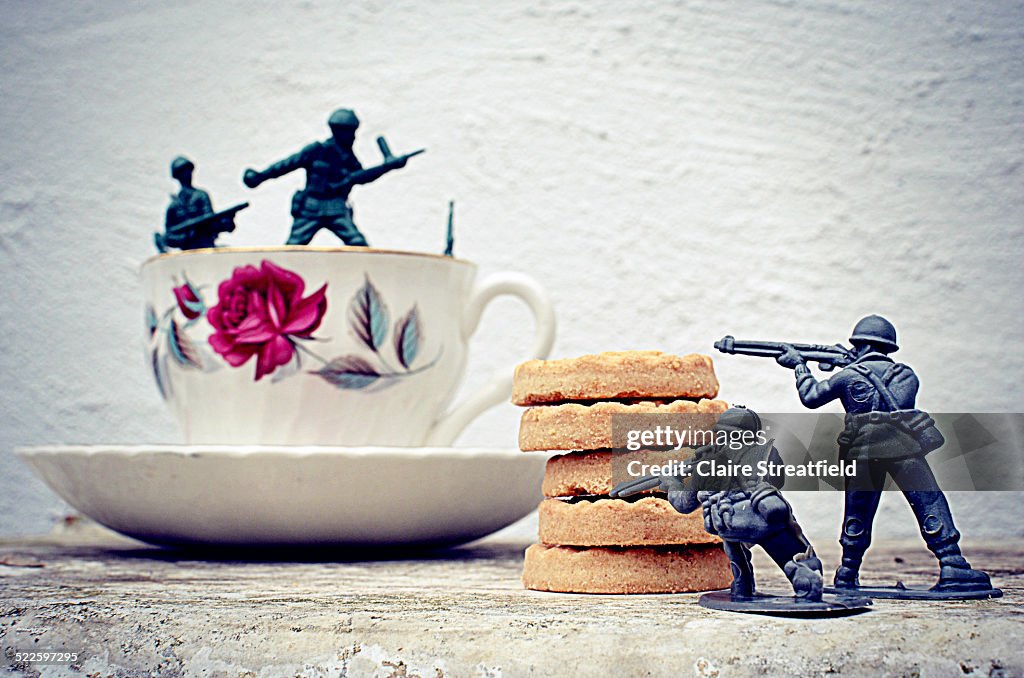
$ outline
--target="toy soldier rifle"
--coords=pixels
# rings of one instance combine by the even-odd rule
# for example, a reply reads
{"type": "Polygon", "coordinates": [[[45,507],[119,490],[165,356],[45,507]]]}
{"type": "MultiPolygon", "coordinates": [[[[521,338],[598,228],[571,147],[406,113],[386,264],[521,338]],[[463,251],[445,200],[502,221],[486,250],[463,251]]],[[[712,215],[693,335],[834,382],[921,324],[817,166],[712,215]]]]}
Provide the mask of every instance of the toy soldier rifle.
{"type": "Polygon", "coordinates": [[[386,173],[403,166],[408,159],[424,153],[427,149],[419,149],[410,153],[398,156],[393,155],[391,150],[383,136],[377,136],[377,144],[383,156],[383,160],[379,165],[352,172],[339,182],[329,184],[332,190],[339,191],[352,186],[371,182],[386,173]]]}
{"type": "MultiPolygon", "coordinates": [[[[612,498],[617,498],[621,499],[644,492],[658,489],[664,476],[657,474],[652,474],[625,481],[619,483],[610,491],[609,496],[612,498]]],[[[682,463],[680,469],[683,476],[689,476],[692,472],[692,459],[682,463]]]]}
{"type": "Polygon", "coordinates": [[[618,484],[610,491],[609,496],[613,498],[624,498],[647,491],[656,489],[661,485],[661,475],[647,475],[631,480],[622,482],[618,484]]]}
{"type": "Polygon", "coordinates": [[[250,205],[247,201],[223,210],[203,215],[177,224],[174,228],[184,231],[191,229],[197,232],[209,232],[214,239],[221,233],[234,231],[235,226],[233,220],[236,214],[250,205]]]}
{"type": "Polygon", "coordinates": [[[394,156],[388,144],[383,136],[378,136],[376,142],[384,158],[383,165],[392,164],[396,164],[401,161],[403,161],[420,154],[424,153],[426,149],[419,149],[408,154],[400,156],[394,156]]]}
{"type": "Polygon", "coordinates": [[[449,205],[447,227],[446,250],[445,248],[444,256],[453,257],[453,248],[454,242],[453,227],[454,205],[454,201],[449,201],[449,205]]]}
{"type": "Polygon", "coordinates": [[[823,371],[830,371],[837,367],[844,367],[852,363],[855,358],[851,350],[839,344],[829,345],[808,344],[762,341],[737,340],[730,336],[726,336],[721,340],[715,343],[713,347],[724,353],[729,354],[776,358],[784,353],[787,346],[792,346],[803,358],[807,362],[817,362],[823,371]]]}
{"type": "Polygon", "coordinates": [[[237,213],[250,205],[247,201],[223,210],[205,214],[168,226],[165,234],[154,233],[157,249],[161,252],[166,252],[168,247],[175,247],[181,249],[193,249],[209,247],[214,247],[217,238],[221,233],[235,231],[234,217],[237,213]]]}

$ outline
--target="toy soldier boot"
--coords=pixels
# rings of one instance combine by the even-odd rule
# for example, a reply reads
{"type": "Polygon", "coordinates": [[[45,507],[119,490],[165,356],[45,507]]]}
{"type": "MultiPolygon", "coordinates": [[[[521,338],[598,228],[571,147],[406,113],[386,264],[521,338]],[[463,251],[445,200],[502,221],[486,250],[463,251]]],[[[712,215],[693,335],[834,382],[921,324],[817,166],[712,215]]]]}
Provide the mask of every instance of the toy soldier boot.
{"type": "Polygon", "coordinates": [[[860,586],[859,571],[865,553],[871,542],[871,528],[881,495],[879,491],[861,490],[847,491],[844,522],[840,542],[842,546],[842,562],[835,575],[834,586],[838,589],[855,589],[860,586]]]}
{"type": "Polygon", "coordinates": [[[846,588],[853,589],[860,587],[859,576],[859,564],[854,567],[848,566],[844,557],[844,564],[837,568],[834,578],[834,587],[838,589],[846,588]]]}
{"type": "Polygon", "coordinates": [[[733,579],[730,589],[731,597],[735,600],[754,598],[755,585],[753,571],[750,560],[750,551],[743,543],[729,540],[723,540],[723,546],[726,554],[729,558],[733,579]]]}
{"type": "Polygon", "coordinates": [[[944,591],[963,591],[988,590],[992,588],[991,581],[986,573],[973,569],[962,555],[959,545],[960,533],[956,530],[947,500],[941,491],[906,491],[905,495],[919,523],[922,535],[928,547],[940,562],[940,579],[933,589],[944,591]]]}
{"type": "Polygon", "coordinates": [[[944,591],[960,591],[991,590],[992,586],[990,576],[982,571],[973,569],[963,556],[959,554],[959,548],[956,556],[944,556],[940,558],[940,577],[933,589],[944,591]]]}
{"type": "Polygon", "coordinates": [[[813,549],[809,547],[805,553],[798,554],[783,567],[784,571],[791,583],[796,597],[811,601],[821,601],[823,589],[822,562],[815,555],[813,549]]]}
{"type": "Polygon", "coordinates": [[[759,544],[784,572],[791,583],[796,597],[806,601],[821,602],[823,587],[822,565],[808,541],[804,538],[800,528],[791,522],[787,527],[760,541],[759,544]]]}

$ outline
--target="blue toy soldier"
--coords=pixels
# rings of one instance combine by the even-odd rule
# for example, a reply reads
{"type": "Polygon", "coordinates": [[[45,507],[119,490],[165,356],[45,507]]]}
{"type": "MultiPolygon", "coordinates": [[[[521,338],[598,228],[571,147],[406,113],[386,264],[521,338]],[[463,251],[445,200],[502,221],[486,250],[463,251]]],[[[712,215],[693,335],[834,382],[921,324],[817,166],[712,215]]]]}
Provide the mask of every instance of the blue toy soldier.
{"type": "Polygon", "coordinates": [[[945,443],[932,418],[914,406],[920,383],[913,369],[888,357],[898,349],[895,327],[885,319],[874,314],[858,321],[850,338],[853,347],[852,360],[830,379],[818,381],[805,363],[805,356],[789,344],[776,359],[780,365],[794,369],[798,393],[804,406],[815,409],[838,398],[847,412],[845,429],[839,438],[841,460],[857,459],[857,476],[846,479],[845,514],[841,534],[842,562],[835,575],[835,591],[865,593],[873,597],[918,598],[986,597],[1000,593],[993,589],[988,575],[972,568],[960,552],[959,537],[945,496],[924,456],[945,443]],[[860,587],[859,572],[865,552],[870,545],[872,526],[886,476],[893,478],[913,510],[926,544],[940,563],[940,580],[930,589],[912,589],[899,585],[895,587],[860,587]]]}
{"type": "Polygon", "coordinates": [[[306,186],[294,194],[291,210],[294,219],[287,245],[307,245],[319,230],[326,228],[339,237],[348,246],[368,246],[367,241],[353,222],[353,213],[347,199],[353,186],[372,182],[388,172],[405,166],[408,158],[423,151],[401,156],[392,156],[382,137],[377,140],[384,157],[384,163],[364,170],[352,148],[359,122],[354,112],[348,109],[338,109],[327,119],[332,135],[330,139],[311,143],[297,153],[268,167],[262,171],[247,169],[242,177],[246,186],[254,188],[267,180],[279,177],[299,169],[306,170],[306,186]]]}
{"type": "Polygon", "coordinates": [[[699,447],[687,462],[682,476],[647,476],[618,484],[609,495],[614,498],[623,498],[650,489],[665,490],[669,501],[678,512],[687,514],[702,507],[705,531],[720,537],[732,571],[733,580],[728,594],[710,593],[700,599],[700,605],[713,609],[744,612],[792,614],[845,614],[865,609],[870,603],[868,599],[842,596],[823,598],[822,564],[797,522],[790,506],[779,491],[784,483],[784,476],[759,472],[763,464],[780,466],[782,459],[772,440],[757,442],[756,434],[763,435],[761,418],[753,411],[740,406],[733,406],[720,415],[712,430],[719,442],[699,447]],[[767,595],[756,591],[750,548],[756,544],[762,547],[789,579],[795,595],[791,597],[767,595]],[[750,469],[725,476],[702,472],[702,467],[711,465],[723,468],[750,469]],[[741,445],[731,441],[750,439],[741,445]]]}
{"type": "Polygon", "coordinates": [[[154,233],[154,242],[159,252],[164,253],[168,247],[183,249],[192,249],[214,247],[219,233],[233,231],[235,227],[233,220],[234,214],[246,207],[247,203],[240,204],[220,213],[215,213],[208,192],[191,185],[195,167],[193,162],[182,156],[178,156],[171,162],[171,176],[180,183],[179,193],[171,195],[171,201],[166,211],[164,234],[154,233]]]}

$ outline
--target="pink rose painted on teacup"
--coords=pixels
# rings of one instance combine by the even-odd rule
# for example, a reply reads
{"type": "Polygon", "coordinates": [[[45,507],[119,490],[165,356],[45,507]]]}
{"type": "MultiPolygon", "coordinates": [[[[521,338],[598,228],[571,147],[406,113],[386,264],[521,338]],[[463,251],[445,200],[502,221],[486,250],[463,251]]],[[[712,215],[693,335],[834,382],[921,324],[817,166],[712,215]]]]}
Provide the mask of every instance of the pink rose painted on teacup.
{"type": "Polygon", "coordinates": [[[235,268],[230,278],[220,283],[218,290],[218,303],[207,311],[207,319],[215,331],[208,339],[210,346],[233,367],[239,367],[256,355],[256,381],[291,361],[296,351],[296,340],[308,340],[319,326],[327,308],[326,284],[308,296],[303,296],[305,284],[300,276],[263,259],[258,268],[250,265],[235,268]]]}

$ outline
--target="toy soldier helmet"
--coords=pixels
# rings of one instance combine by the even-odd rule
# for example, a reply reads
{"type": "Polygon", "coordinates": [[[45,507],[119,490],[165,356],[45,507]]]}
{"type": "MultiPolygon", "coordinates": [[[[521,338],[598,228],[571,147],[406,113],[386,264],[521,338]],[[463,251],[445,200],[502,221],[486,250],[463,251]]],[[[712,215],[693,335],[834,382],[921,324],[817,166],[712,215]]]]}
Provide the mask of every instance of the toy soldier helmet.
{"type": "Polygon", "coordinates": [[[741,406],[732,406],[721,414],[714,428],[720,430],[757,431],[761,430],[761,421],[759,416],[753,411],[741,406]]]}
{"type": "Polygon", "coordinates": [[[860,320],[854,328],[850,339],[850,343],[869,343],[887,353],[897,351],[899,347],[896,342],[896,329],[887,319],[877,315],[870,315],[860,320]]]}
{"type": "Polygon", "coordinates": [[[178,178],[182,171],[187,169],[190,170],[194,170],[194,163],[183,156],[178,156],[171,162],[171,176],[174,178],[178,178]]]}
{"type": "Polygon", "coordinates": [[[357,128],[359,125],[359,121],[353,110],[341,108],[332,113],[328,120],[328,124],[331,128],[336,127],[357,128]]]}

